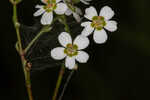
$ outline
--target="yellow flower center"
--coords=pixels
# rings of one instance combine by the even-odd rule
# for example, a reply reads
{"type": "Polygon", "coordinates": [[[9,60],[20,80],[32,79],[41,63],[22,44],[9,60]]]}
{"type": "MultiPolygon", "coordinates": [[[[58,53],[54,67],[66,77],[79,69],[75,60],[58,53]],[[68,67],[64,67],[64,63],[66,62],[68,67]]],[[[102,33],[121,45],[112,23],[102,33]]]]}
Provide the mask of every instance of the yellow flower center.
{"type": "Polygon", "coordinates": [[[94,16],[92,19],[92,21],[91,26],[97,29],[97,30],[101,30],[106,24],[106,23],[103,16],[94,16]]]}
{"type": "Polygon", "coordinates": [[[66,49],[65,47],[64,53],[71,57],[77,55],[78,53],[77,49],[78,51],[78,46],[77,45],[67,44],[66,49]]]}
{"type": "Polygon", "coordinates": [[[45,0],[43,1],[47,3],[44,7],[44,9],[47,11],[45,12],[50,12],[54,10],[54,8],[55,10],[57,6],[56,5],[56,0],[45,0]]]}

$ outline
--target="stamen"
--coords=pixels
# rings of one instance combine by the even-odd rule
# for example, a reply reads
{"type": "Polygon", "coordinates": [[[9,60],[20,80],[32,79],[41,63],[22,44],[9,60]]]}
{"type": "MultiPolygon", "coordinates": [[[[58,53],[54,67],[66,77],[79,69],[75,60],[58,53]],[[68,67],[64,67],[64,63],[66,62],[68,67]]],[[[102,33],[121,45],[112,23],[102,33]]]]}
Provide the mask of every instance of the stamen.
{"type": "Polygon", "coordinates": [[[65,50],[64,49],[64,53],[71,57],[77,55],[78,54],[77,47],[78,49],[77,45],[67,44],[67,46],[65,50]]]}
{"type": "Polygon", "coordinates": [[[106,24],[106,23],[103,16],[94,16],[92,19],[93,23],[92,21],[91,26],[97,29],[97,30],[101,30],[106,24]]]}

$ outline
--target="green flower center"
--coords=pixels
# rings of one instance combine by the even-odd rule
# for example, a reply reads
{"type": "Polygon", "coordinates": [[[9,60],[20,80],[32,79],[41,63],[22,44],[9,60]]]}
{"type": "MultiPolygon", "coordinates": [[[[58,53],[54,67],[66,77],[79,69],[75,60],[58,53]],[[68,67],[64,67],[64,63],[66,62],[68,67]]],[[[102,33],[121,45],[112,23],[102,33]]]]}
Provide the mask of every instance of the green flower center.
{"type": "Polygon", "coordinates": [[[57,8],[56,1],[57,0],[45,0],[46,4],[47,3],[44,7],[44,9],[47,11],[45,12],[50,12],[57,8]]]}
{"type": "Polygon", "coordinates": [[[78,53],[77,49],[78,51],[78,46],[77,45],[67,44],[66,49],[65,47],[64,53],[71,57],[74,56],[76,56],[78,53]]]}
{"type": "Polygon", "coordinates": [[[94,16],[92,19],[92,21],[91,26],[97,29],[97,30],[101,30],[106,24],[106,23],[103,16],[94,16]]]}

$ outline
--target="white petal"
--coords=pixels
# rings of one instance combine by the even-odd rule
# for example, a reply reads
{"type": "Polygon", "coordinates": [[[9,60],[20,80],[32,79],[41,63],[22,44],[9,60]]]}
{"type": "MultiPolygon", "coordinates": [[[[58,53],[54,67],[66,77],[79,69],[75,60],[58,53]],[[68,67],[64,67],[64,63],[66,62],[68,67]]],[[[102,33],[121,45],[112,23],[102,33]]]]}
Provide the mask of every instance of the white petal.
{"type": "Polygon", "coordinates": [[[111,32],[113,32],[117,30],[117,22],[115,21],[108,21],[107,20],[106,25],[104,28],[111,32]]]}
{"type": "Polygon", "coordinates": [[[40,8],[40,9],[36,11],[33,15],[35,16],[39,16],[45,12],[46,11],[42,8],[40,8]]]}
{"type": "Polygon", "coordinates": [[[67,5],[64,3],[58,3],[56,9],[55,10],[56,14],[64,14],[67,9],[67,5]]]}
{"type": "Polygon", "coordinates": [[[106,42],[107,38],[107,35],[105,30],[103,29],[101,30],[95,30],[93,36],[94,41],[99,44],[106,42]]]}
{"type": "Polygon", "coordinates": [[[91,33],[95,30],[93,29],[95,28],[91,27],[91,22],[87,22],[89,23],[85,23],[81,25],[86,25],[82,32],[80,33],[85,36],[89,36],[91,34],[93,34],[91,33]]]}
{"type": "Polygon", "coordinates": [[[47,1],[49,0],[41,0],[42,3],[47,4],[47,1]]]}
{"type": "Polygon", "coordinates": [[[65,12],[65,16],[66,15],[68,16],[72,14],[72,11],[69,9],[68,8],[65,12]]]}
{"type": "Polygon", "coordinates": [[[45,12],[42,16],[41,20],[41,24],[46,25],[51,24],[51,23],[53,19],[53,13],[51,12],[47,13],[49,12],[45,12]]]}
{"type": "Polygon", "coordinates": [[[39,8],[39,9],[44,7],[42,6],[44,5],[36,5],[35,8],[39,8]]]}
{"type": "Polygon", "coordinates": [[[88,21],[86,22],[81,23],[81,26],[84,27],[85,27],[91,24],[92,23],[88,21]]]}
{"type": "Polygon", "coordinates": [[[80,35],[78,35],[75,39],[73,44],[76,44],[78,46],[78,50],[85,49],[89,44],[89,40],[86,36],[80,35]]]}
{"type": "Polygon", "coordinates": [[[63,0],[56,0],[56,3],[58,3],[63,0]]]}
{"type": "Polygon", "coordinates": [[[90,20],[93,20],[91,19],[95,16],[98,16],[96,9],[92,6],[88,8],[86,8],[84,17],[85,17],[90,20]]]}
{"type": "Polygon", "coordinates": [[[78,55],[76,56],[76,60],[81,63],[86,63],[88,61],[89,57],[89,56],[86,52],[82,51],[78,51],[78,55]]]}
{"type": "Polygon", "coordinates": [[[81,20],[80,16],[76,13],[73,12],[73,16],[77,22],[80,22],[81,20]]]}
{"type": "Polygon", "coordinates": [[[66,48],[60,47],[58,47],[51,50],[51,57],[56,60],[61,60],[65,58],[66,57],[66,53],[65,55],[64,50],[66,48]]]}
{"type": "Polygon", "coordinates": [[[71,57],[67,56],[65,60],[65,66],[69,69],[73,69],[75,66],[75,57],[71,57]]]}
{"type": "Polygon", "coordinates": [[[89,3],[85,0],[80,0],[81,2],[87,5],[89,5],[89,3]]]}
{"type": "Polygon", "coordinates": [[[84,15],[83,14],[80,8],[76,7],[75,6],[76,12],[77,13],[80,15],[84,15]]]}
{"type": "Polygon", "coordinates": [[[107,20],[111,19],[114,15],[114,11],[108,6],[104,6],[101,10],[100,12],[100,16],[102,16],[107,20]]]}
{"type": "Polygon", "coordinates": [[[65,32],[62,32],[58,37],[59,42],[62,46],[66,47],[66,45],[70,43],[71,45],[72,43],[72,39],[69,33],[65,32]]]}

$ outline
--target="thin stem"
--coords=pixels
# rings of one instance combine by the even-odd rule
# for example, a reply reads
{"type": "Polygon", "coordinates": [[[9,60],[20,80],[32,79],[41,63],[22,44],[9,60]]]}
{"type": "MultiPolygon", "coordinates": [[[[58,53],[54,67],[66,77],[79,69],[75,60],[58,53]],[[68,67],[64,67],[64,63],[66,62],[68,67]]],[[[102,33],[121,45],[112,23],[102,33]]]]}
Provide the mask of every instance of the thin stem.
{"type": "Polygon", "coordinates": [[[27,46],[24,51],[26,54],[28,51],[32,46],[39,38],[40,36],[47,32],[51,31],[52,27],[50,27],[53,23],[58,20],[58,17],[56,17],[51,24],[51,25],[47,25],[42,28],[41,30],[32,40],[27,46]]]}
{"type": "MultiPolygon", "coordinates": [[[[28,45],[25,49],[24,52],[27,53],[27,52],[35,42],[37,40],[38,40],[41,35],[43,35],[43,32],[44,34],[47,30],[46,31],[47,26],[44,26],[42,29],[33,39],[28,45]]],[[[49,32],[51,29],[52,28],[49,28],[49,32]]]]}
{"type": "Polygon", "coordinates": [[[18,43],[20,51],[23,51],[22,48],[21,40],[20,35],[19,29],[20,27],[17,16],[17,5],[15,3],[13,6],[13,19],[14,27],[15,27],[18,41],[18,43]]]}
{"type": "Polygon", "coordinates": [[[22,47],[21,37],[20,36],[20,32],[19,27],[20,29],[20,23],[18,22],[17,13],[17,4],[21,1],[17,0],[19,1],[15,1],[11,0],[11,2],[13,5],[13,21],[17,36],[17,40],[18,40],[16,44],[16,49],[20,55],[22,64],[23,71],[24,73],[26,86],[29,98],[29,100],[33,100],[31,88],[30,77],[30,71],[26,70],[27,65],[26,64],[27,62],[24,56],[24,51],[22,47]]]}
{"type": "MultiPolygon", "coordinates": [[[[58,93],[59,87],[60,87],[63,76],[65,68],[64,65],[63,65],[60,70],[58,78],[56,85],[56,87],[54,91],[54,96],[53,94],[52,100],[56,100],[58,93]]],[[[63,25],[64,23],[65,29],[65,31],[69,33],[70,34],[71,34],[70,31],[70,29],[67,23],[67,21],[65,15],[61,15],[63,16],[59,16],[59,20],[63,25]]]]}
{"type": "Polygon", "coordinates": [[[63,76],[65,69],[64,65],[62,65],[62,66],[59,73],[58,79],[56,85],[56,87],[54,91],[54,96],[53,94],[52,100],[56,100],[59,88],[60,87],[63,76]]]}
{"type": "Polygon", "coordinates": [[[62,100],[63,96],[68,85],[70,80],[71,80],[71,78],[75,71],[73,70],[72,70],[69,75],[65,83],[62,91],[60,95],[58,100],[62,100]]]}
{"type": "Polygon", "coordinates": [[[33,100],[31,87],[30,74],[29,70],[28,72],[27,70],[27,78],[26,82],[27,92],[29,96],[29,100],[33,100]]]}
{"type": "Polygon", "coordinates": [[[65,15],[61,15],[63,16],[60,16],[60,21],[63,25],[64,23],[65,29],[65,31],[69,33],[70,34],[71,34],[70,31],[70,29],[67,23],[67,20],[65,15]]]}

